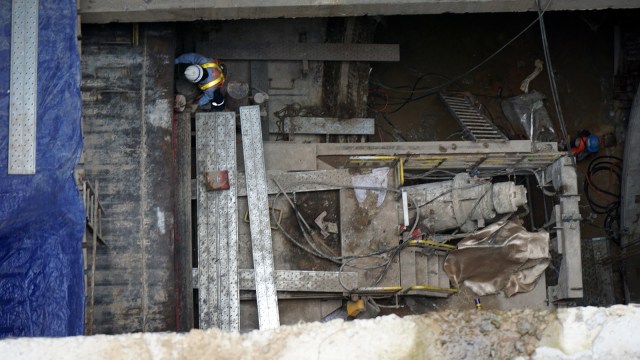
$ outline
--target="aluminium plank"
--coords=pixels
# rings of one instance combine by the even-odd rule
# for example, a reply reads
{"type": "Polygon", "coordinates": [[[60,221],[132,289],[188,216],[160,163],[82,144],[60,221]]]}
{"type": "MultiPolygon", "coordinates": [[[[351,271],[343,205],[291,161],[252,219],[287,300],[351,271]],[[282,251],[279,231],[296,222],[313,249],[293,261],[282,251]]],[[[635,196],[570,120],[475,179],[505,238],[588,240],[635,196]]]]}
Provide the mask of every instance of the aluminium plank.
{"type": "Polygon", "coordinates": [[[351,43],[297,43],[275,42],[221,42],[211,41],[195,43],[197,52],[214,56],[219,59],[230,60],[264,60],[268,61],[281,60],[342,61],[387,62],[395,62],[400,61],[400,49],[399,44],[373,44],[351,43]],[[215,49],[215,54],[211,54],[212,49],[215,49]]]}
{"type": "Polygon", "coordinates": [[[12,9],[10,80],[10,93],[8,159],[8,174],[33,175],[36,171],[36,131],[37,97],[38,42],[38,0],[12,0],[12,9]]]}
{"type": "Polygon", "coordinates": [[[246,183],[249,212],[252,249],[255,277],[256,298],[257,304],[259,325],[260,329],[273,329],[280,325],[274,273],[273,246],[270,224],[266,174],[262,136],[260,113],[259,105],[240,107],[240,115],[245,172],[252,175],[248,177],[246,183]]]}
{"type": "MultiPolygon", "coordinates": [[[[358,274],[355,272],[291,270],[275,270],[274,274],[276,287],[277,291],[303,292],[324,293],[342,293],[346,291],[344,287],[351,289],[357,288],[358,284],[358,274]]],[[[255,290],[255,277],[253,269],[238,269],[239,287],[241,291],[250,291],[255,290]]],[[[194,267],[193,272],[194,279],[198,279],[198,269],[194,267]]],[[[194,282],[194,287],[197,288],[198,284],[194,282]]]]}
{"type": "MultiPolygon", "coordinates": [[[[279,270],[275,270],[275,280],[277,291],[308,292],[317,292],[340,293],[348,290],[357,288],[358,282],[358,274],[354,272],[320,271],[279,270]],[[340,282],[345,286],[343,288],[340,282]]],[[[241,290],[255,290],[255,276],[253,270],[247,270],[243,269],[239,271],[239,281],[241,290]]]]}
{"type": "Polygon", "coordinates": [[[237,274],[238,240],[237,207],[237,192],[236,187],[237,171],[235,138],[235,114],[230,112],[221,113],[197,113],[196,118],[196,135],[198,217],[198,279],[194,279],[199,285],[199,324],[202,329],[214,327],[230,331],[239,331],[239,294],[237,274]],[[217,172],[227,169],[230,188],[226,190],[207,192],[205,186],[205,172],[217,172]]]}

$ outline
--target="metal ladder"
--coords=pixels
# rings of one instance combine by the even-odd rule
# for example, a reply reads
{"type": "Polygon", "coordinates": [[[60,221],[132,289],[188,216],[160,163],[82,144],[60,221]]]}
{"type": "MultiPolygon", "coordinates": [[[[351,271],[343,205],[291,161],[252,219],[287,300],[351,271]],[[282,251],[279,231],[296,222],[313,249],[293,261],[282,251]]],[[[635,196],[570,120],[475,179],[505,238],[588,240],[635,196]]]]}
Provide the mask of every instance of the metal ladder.
{"type": "Polygon", "coordinates": [[[459,92],[455,93],[440,93],[440,97],[453,117],[459,122],[463,129],[463,135],[473,141],[507,141],[508,139],[491,121],[480,109],[476,104],[476,99],[472,94],[465,92],[459,92]]]}

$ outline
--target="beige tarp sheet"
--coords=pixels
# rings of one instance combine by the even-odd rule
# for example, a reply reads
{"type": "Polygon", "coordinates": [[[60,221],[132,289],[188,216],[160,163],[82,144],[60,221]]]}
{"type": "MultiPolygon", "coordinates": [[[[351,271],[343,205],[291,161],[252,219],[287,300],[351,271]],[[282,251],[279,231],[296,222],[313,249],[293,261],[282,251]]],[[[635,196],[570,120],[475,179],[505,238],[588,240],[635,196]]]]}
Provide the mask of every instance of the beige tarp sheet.
{"type": "Polygon", "coordinates": [[[506,296],[511,296],[519,292],[527,292],[533,289],[537,281],[547,267],[550,261],[549,248],[549,235],[546,231],[532,233],[513,221],[502,221],[490,225],[462,240],[458,245],[458,249],[450,252],[445,261],[444,268],[453,284],[458,287],[463,284],[468,287],[479,296],[497,293],[503,291],[506,296]]]}

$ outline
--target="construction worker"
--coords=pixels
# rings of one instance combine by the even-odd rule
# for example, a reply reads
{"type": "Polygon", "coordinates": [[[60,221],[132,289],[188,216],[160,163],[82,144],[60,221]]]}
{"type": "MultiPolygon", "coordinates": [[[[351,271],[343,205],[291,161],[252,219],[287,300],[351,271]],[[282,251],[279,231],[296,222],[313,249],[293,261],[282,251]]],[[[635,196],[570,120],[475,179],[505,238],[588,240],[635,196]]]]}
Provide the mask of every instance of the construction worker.
{"type": "Polygon", "coordinates": [[[581,130],[578,134],[571,147],[572,152],[578,161],[582,160],[592,153],[597,153],[600,148],[600,139],[596,135],[592,134],[587,130],[581,130]]]}
{"type": "Polygon", "coordinates": [[[202,96],[198,100],[198,106],[201,108],[210,103],[215,111],[224,109],[225,104],[225,100],[224,96],[220,90],[224,84],[225,78],[223,73],[223,69],[218,60],[216,60],[194,53],[186,53],[175,59],[175,64],[190,64],[184,72],[186,79],[193,83],[196,83],[202,92],[202,96]]]}

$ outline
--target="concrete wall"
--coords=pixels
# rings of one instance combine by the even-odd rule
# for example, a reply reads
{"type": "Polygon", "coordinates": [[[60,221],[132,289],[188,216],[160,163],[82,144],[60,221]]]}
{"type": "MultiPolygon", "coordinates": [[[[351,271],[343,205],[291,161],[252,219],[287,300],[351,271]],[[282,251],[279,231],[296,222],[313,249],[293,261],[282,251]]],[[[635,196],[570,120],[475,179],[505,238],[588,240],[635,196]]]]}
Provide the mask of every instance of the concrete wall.
{"type": "Polygon", "coordinates": [[[282,327],[269,331],[256,331],[242,335],[212,330],[206,331],[194,330],[187,334],[164,333],[158,334],[147,333],[110,336],[76,337],[56,339],[38,338],[13,339],[0,341],[0,353],[7,359],[174,359],[343,359],[348,358],[371,359],[447,359],[518,358],[531,357],[535,359],[589,359],[593,358],[624,359],[640,357],[640,344],[632,334],[640,332],[640,309],[632,306],[616,306],[609,308],[572,308],[555,312],[526,310],[506,312],[476,311],[430,313],[426,315],[401,318],[394,316],[349,322],[338,320],[323,324],[313,323],[282,327]]]}
{"type": "MultiPolygon", "coordinates": [[[[189,21],[203,19],[207,20],[250,19],[286,17],[327,17],[377,15],[402,15],[456,13],[502,12],[516,12],[531,11],[536,8],[536,0],[402,0],[398,1],[380,0],[226,0],[219,1],[201,0],[184,1],[176,0],[81,0],[79,12],[83,23],[134,22],[189,21]]],[[[624,8],[640,8],[640,1],[634,0],[555,0],[548,6],[548,10],[580,10],[624,8]]]]}

